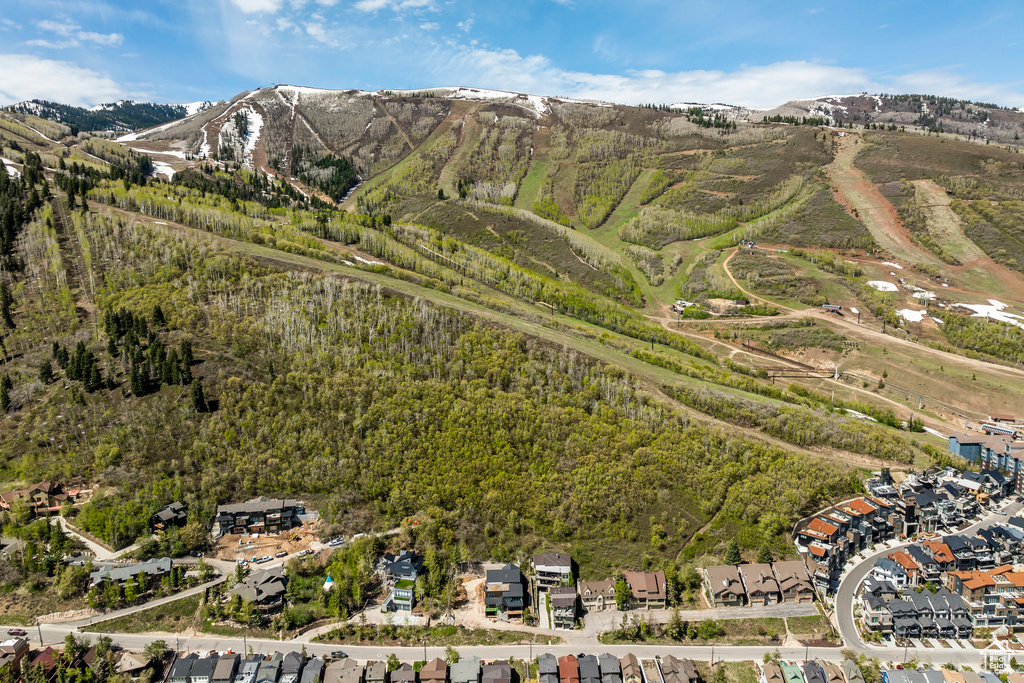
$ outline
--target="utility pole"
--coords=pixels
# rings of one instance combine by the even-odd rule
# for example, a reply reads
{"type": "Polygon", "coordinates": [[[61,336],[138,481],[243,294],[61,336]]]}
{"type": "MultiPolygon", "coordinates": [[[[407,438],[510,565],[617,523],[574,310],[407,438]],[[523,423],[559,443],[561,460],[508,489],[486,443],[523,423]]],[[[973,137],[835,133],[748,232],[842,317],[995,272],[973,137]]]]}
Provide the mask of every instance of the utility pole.
{"type": "Polygon", "coordinates": [[[36,621],[37,629],[40,646],[41,648],[43,645],[43,640],[41,632],[41,627],[40,623],[37,619],[36,621]]]}

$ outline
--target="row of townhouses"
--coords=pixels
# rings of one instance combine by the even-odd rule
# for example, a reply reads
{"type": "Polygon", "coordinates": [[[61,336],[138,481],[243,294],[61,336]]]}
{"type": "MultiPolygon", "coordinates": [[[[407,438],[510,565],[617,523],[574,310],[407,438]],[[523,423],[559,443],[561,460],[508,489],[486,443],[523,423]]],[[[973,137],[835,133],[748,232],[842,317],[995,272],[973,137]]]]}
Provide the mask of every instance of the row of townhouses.
{"type": "Polygon", "coordinates": [[[814,601],[815,592],[813,584],[804,563],[800,561],[786,561],[769,564],[755,564],[710,566],[703,569],[704,584],[710,604],[716,607],[751,605],[764,605],[782,603],[806,603],[814,601]]]}
{"type": "MultiPolygon", "coordinates": [[[[930,534],[959,527],[996,501],[1013,492],[1014,481],[998,470],[962,471],[951,468],[919,474],[911,473],[897,486],[884,468],[877,477],[866,481],[868,495],[831,507],[798,524],[794,534],[796,544],[812,576],[816,588],[826,594],[834,593],[846,561],[858,552],[894,538],[915,538],[920,534],[930,534]]],[[[999,557],[992,557],[993,566],[999,557]]],[[[982,552],[983,561],[989,561],[982,552]]]]}

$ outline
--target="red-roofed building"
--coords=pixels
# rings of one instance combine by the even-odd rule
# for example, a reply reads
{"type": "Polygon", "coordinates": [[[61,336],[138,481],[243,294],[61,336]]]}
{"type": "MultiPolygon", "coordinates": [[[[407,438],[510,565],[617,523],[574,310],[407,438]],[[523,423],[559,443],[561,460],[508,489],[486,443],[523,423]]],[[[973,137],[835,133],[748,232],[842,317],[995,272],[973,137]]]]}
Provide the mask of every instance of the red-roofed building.
{"type": "Polygon", "coordinates": [[[922,567],[912,556],[903,551],[896,551],[886,556],[890,559],[894,561],[898,564],[906,571],[909,585],[914,586],[918,585],[922,567]]]}

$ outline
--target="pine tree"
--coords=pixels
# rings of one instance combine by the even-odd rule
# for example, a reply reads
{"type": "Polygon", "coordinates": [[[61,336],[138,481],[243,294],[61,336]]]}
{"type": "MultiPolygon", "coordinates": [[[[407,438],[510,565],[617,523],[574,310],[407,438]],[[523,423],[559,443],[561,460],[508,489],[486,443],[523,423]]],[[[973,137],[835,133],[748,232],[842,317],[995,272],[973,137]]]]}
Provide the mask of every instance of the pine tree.
{"type": "Polygon", "coordinates": [[[0,282],[0,316],[5,326],[11,329],[15,327],[12,314],[12,309],[14,302],[10,289],[6,282],[0,282]]]}
{"type": "Polygon", "coordinates": [[[144,390],[144,386],[139,368],[137,364],[132,363],[130,371],[130,386],[132,394],[136,396],[141,396],[144,390]]]}
{"type": "Polygon", "coordinates": [[[191,397],[193,408],[198,412],[207,412],[208,406],[206,402],[202,385],[200,378],[196,378],[192,381],[191,388],[191,397]]]}
{"type": "Polygon", "coordinates": [[[95,360],[93,358],[87,381],[87,390],[91,392],[100,388],[103,384],[103,378],[95,360]]]}
{"type": "Polygon", "coordinates": [[[156,304],[153,309],[152,316],[152,323],[153,327],[164,327],[166,324],[164,314],[160,305],[156,304]]]}
{"type": "Polygon", "coordinates": [[[770,563],[774,560],[771,548],[766,542],[759,549],[756,559],[758,563],[765,564],[770,563]]]}
{"type": "Polygon", "coordinates": [[[8,412],[11,406],[10,392],[13,387],[13,382],[8,375],[5,374],[0,380],[0,412],[8,412]]]}
{"type": "Polygon", "coordinates": [[[726,564],[733,565],[741,564],[742,560],[738,544],[734,539],[728,544],[724,560],[726,564]]]}
{"type": "Polygon", "coordinates": [[[45,384],[49,384],[53,379],[53,370],[49,360],[45,360],[41,366],[39,372],[39,380],[45,384]]]}

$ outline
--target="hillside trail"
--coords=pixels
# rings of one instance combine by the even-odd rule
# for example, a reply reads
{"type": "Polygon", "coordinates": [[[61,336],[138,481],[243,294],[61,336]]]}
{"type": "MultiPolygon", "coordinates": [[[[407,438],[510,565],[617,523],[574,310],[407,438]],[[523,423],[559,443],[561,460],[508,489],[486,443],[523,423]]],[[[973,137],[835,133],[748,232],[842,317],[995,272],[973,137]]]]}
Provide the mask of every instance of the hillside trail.
{"type": "Polygon", "coordinates": [[[865,173],[854,165],[855,158],[864,146],[863,138],[858,134],[847,132],[834,139],[834,160],[824,168],[836,188],[835,199],[852,213],[854,209],[880,247],[895,256],[913,263],[925,263],[944,269],[946,265],[932,254],[913,244],[908,231],[899,219],[894,207],[868,178],[865,173]]]}
{"type": "Polygon", "coordinates": [[[416,150],[416,146],[406,131],[378,97],[374,97],[373,101],[397,129],[409,147],[410,151],[416,150]]]}

